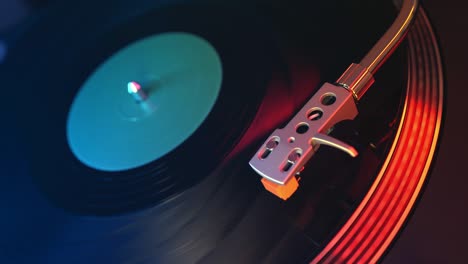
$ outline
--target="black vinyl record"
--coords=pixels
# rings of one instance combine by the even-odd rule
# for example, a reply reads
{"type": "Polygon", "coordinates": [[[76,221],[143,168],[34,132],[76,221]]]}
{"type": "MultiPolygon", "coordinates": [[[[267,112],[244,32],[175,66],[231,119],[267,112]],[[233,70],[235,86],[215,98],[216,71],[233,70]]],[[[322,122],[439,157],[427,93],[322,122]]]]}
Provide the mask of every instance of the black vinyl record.
{"type": "MultiPolygon", "coordinates": [[[[30,150],[33,174],[37,182],[56,204],[76,211],[94,214],[114,214],[149,207],[195,184],[224,159],[250,123],[261,101],[272,72],[272,67],[278,67],[278,55],[274,53],[267,33],[262,33],[253,16],[232,15],[229,8],[190,4],[184,5],[161,4],[155,9],[139,7],[135,12],[130,9],[118,9],[112,12],[104,12],[96,6],[86,13],[86,21],[64,14],[62,10],[58,10],[59,14],[50,14],[54,19],[47,19],[28,36],[32,39],[23,39],[16,44],[11,56],[15,59],[10,69],[14,73],[7,76],[18,86],[25,87],[23,92],[27,94],[23,102],[29,108],[18,108],[20,124],[27,133],[24,137],[30,150]],[[175,150],[162,158],[137,169],[108,173],[92,169],[83,165],[72,154],[67,142],[65,131],[68,110],[77,91],[89,74],[106,58],[129,43],[147,36],[167,32],[187,32],[204,37],[217,49],[223,62],[223,83],[216,105],[200,129],[175,150]],[[27,49],[21,45],[28,45],[39,38],[47,41],[36,42],[34,49],[27,49]],[[200,150],[207,162],[201,162],[195,158],[200,150]],[[241,37],[250,40],[238,42],[241,37]],[[38,66],[47,70],[37,71],[38,66]],[[41,50],[41,54],[36,54],[36,50],[41,50]],[[242,57],[237,51],[242,49],[242,57]],[[29,78],[21,78],[25,73],[29,78]],[[43,155],[45,148],[49,154],[43,155]],[[33,56],[34,64],[29,63],[33,56]],[[228,37],[222,32],[229,32],[228,37]],[[29,109],[36,109],[32,114],[29,109]]],[[[87,8],[88,4],[80,3],[74,13],[87,8]]]]}
{"type": "Polygon", "coordinates": [[[402,113],[405,96],[406,71],[405,43],[376,76],[376,83],[359,105],[360,114],[356,120],[336,125],[332,135],[351,143],[361,154],[356,160],[324,146],[301,174],[301,187],[287,203],[264,190],[257,176],[247,164],[266,135],[289,118],[323,82],[335,80],[351,62],[356,62],[368,51],[393,21],[396,11],[392,3],[336,1],[242,1],[230,4],[213,1],[141,1],[85,1],[58,3],[45,9],[10,40],[11,48],[0,70],[5,102],[1,107],[6,127],[2,132],[1,200],[6,215],[0,221],[0,261],[8,263],[306,263],[312,259],[353,211],[366,192],[384,160],[396,131],[396,124],[402,113]],[[127,44],[150,35],[170,31],[190,32],[202,36],[212,44],[220,54],[225,72],[219,98],[203,125],[179,147],[162,158],[135,169],[111,173],[92,169],[80,163],[68,149],[64,130],[68,109],[80,86],[102,61],[127,44]]]}

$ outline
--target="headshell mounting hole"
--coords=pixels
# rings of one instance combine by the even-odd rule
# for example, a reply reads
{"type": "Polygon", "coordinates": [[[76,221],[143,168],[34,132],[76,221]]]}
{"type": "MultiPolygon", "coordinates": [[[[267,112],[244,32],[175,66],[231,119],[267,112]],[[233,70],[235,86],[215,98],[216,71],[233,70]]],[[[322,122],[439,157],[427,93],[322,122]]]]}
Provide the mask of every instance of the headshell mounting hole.
{"type": "Polygon", "coordinates": [[[312,108],[308,113],[307,118],[312,121],[315,121],[321,119],[323,115],[323,111],[321,109],[317,108],[312,108]]]}
{"type": "Polygon", "coordinates": [[[326,106],[329,106],[335,103],[336,101],[336,95],[332,93],[325,93],[321,98],[321,103],[326,106]]]}
{"type": "Polygon", "coordinates": [[[305,134],[309,129],[309,125],[307,123],[303,122],[304,123],[299,123],[296,127],[296,132],[299,134],[305,134]]]}

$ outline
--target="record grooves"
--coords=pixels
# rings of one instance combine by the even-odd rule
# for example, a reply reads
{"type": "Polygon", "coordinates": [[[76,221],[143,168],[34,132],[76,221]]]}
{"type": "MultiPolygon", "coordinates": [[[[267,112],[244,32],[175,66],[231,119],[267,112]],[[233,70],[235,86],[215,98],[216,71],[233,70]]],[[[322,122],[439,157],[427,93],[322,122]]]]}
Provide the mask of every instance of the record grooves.
{"type": "MultiPolygon", "coordinates": [[[[1,165],[0,200],[8,215],[0,220],[0,263],[292,263],[356,261],[373,261],[383,254],[406,218],[423,184],[436,145],[441,116],[442,82],[438,52],[431,29],[422,10],[410,36],[375,76],[376,82],[359,104],[359,116],[354,120],[337,124],[330,135],[354,146],[360,154],[356,159],[323,145],[300,175],[300,188],[289,200],[283,201],[263,189],[258,176],[249,166],[248,161],[271,131],[288,121],[323,82],[333,80],[352,62],[363,56],[394,20],[395,10],[392,1],[383,3],[365,0],[355,2],[335,0],[322,3],[311,1],[243,1],[230,4],[211,1],[138,1],[54,3],[13,42],[5,62],[0,65],[0,79],[7,88],[4,96],[10,100],[0,105],[9,127],[1,132],[0,143],[7,150],[1,165]],[[169,32],[186,32],[202,37],[214,47],[221,58],[223,71],[220,93],[212,110],[197,130],[181,144],[161,158],[138,168],[111,172],[87,167],[76,158],[68,145],[65,128],[70,105],[89,76],[102,63],[126,46],[149,36],[169,32]],[[389,159],[399,160],[412,174],[399,182],[386,181],[392,186],[376,186],[389,178],[391,168],[397,174],[396,166],[389,159]],[[396,206],[397,200],[367,198],[374,193],[387,197],[386,187],[392,188],[405,208],[396,206]],[[414,159],[402,159],[406,146],[418,143],[422,148],[414,148],[414,159]],[[410,141],[409,124],[419,127],[421,132],[410,141]],[[383,210],[390,210],[401,218],[389,219],[383,210]],[[363,207],[373,208],[381,213],[372,214],[363,207]],[[359,214],[378,217],[372,219],[355,216],[359,214]]],[[[192,111],[181,109],[182,114],[190,115],[192,111]]]]}
{"type": "Polygon", "coordinates": [[[403,115],[396,138],[386,162],[370,190],[357,209],[344,226],[320,254],[311,263],[364,262],[376,262],[387,251],[389,246],[407,218],[408,214],[412,211],[425,183],[438,143],[443,111],[443,99],[444,89],[441,59],[434,33],[424,10],[420,9],[414,25],[408,37],[408,46],[409,76],[407,93],[403,115]]]}
{"type": "MultiPolygon", "coordinates": [[[[56,53],[57,62],[43,57],[57,68],[48,70],[49,77],[41,74],[36,82],[33,78],[26,79],[24,84],[15,82],[19,85],[32,88],[30,97],[24,98],[27,105],[37,109],[36,116],[48,116],[45,120],[41,118],[35,119],[38,123],[30,122],[24,123],[25,131],[35,131],[24,136],[30,139],[34,173],[38,182],[55,203],[77,212],[96,214],[110,214],[121,213],[143,208],[156,204],[200,181],[202,177],[224,158],[249,124],[272,74],[270,65],[278,65],[279,59],[274,59],[273,52],[265,48],[271,41],[257,34],[254,23],[245,19],[242,23],[249,23],[250,31],[246,30],[247,26],[237,23],[231,27],[233,19],[226,10],[188,6],[184,8],[169,6],[128,21],[116,31],[107,32],[103,30],[102,36],[87,36],[76,31],[71,33],[81,36],[77,43],[80,47],[75,50],[88,55],[84,61],[69,51],[52,47],[44,47],[65,52],[63,56],[56,53]],[[176,150],[159,160],[138,169],[113,173],[101,172],[82,165],[71,153],[66,142],[63,129],[67,111],[76,90],[65,88],[63,83],[79,85],[98,62],[129,42],[151,34],[170,31],[191,32],[204,37],[212,43],[222,57],[224,77],[221,93],[212,113],[201,128],[176,150]],[[243,37],[256,41],[237,44],[236,49],[229,44],[240,38],[240,29],[243,37]],[[56,75],[62,67],[75,69],[72,76],[65,74],[56,75]],[[34,89],[33,83],[48,83],[48,89],[34,89]],[[195,161],[199,150],[203,151],[205,162],[195,161]],[[221,32],[230,31],[230,38],[226,38],[221,32]],[[50,154],[46,156],[42,154],[45,149],[49,149],[50,154]],[[215,26],[211,24],[212,19],[219,20],[215,26]],[[240,57],[236,50],[242,50],[244,54],[240,57]],[[213,135],[209,134],[204,131],[218,131],[213,135]],[[85,40],[97,37],[91,43],[85,40]],[[254,89],[250,87],[262,87],[262,89],[254,89]],[[232,111],[240,107],[242,111],[232,111]]],[[[104,19],[99,13],[95,23],[100,25],[104,19]]],[[[25,121],[30,113],[26,111],[21,119],[25,121]]],[[[82,27],[86,32],[90,28],[82,27]]]]}

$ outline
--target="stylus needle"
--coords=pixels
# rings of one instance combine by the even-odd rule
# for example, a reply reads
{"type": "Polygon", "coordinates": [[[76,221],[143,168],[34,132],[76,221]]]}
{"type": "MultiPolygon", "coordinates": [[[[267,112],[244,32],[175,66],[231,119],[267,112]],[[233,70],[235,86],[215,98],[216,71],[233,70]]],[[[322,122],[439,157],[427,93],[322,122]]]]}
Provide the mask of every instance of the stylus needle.
{"type": "Polygon", "coordinates": [[[354,94],[342,86],[325,83],[318,91],[304,106],[288,124],[283,128],[275,130],[270,137],[251,160],[250,163],[251,167],[264,178],[277,184],[284,185],[296,176],[307,162],[316,152],[321,144],[330,146],[345,152],[354,157],[358,155],[356,149],[346,143],[327,135],[328,131],[339,122],[353,119],[358,115],[354,94]],[[291,159],[292,155],[296,158],[291,159]]]}
{"type": "Polygon", "coordinates": [[[347,153],[353,157],[358,155],[356,149],[346,143],[327,135],[331,128],[341,121],[354,119],[358,113],[356,104],[364,95],[369,88],[374,82],[374,74],[399,44],[407,31],[414,17],[418,4],[418,0],[404,0],[400,13],[394,23],[358,65],[353,62],[335,84],[325,83],[284,128],[275,130],[250,161],[250,166],[263,177],[262,182],[266,189],[283,199],[287,199],[294,193],[298,186],[297,176],[303,168],[306,163],[316,152],[320,145],[327,145],[347,153]]]}

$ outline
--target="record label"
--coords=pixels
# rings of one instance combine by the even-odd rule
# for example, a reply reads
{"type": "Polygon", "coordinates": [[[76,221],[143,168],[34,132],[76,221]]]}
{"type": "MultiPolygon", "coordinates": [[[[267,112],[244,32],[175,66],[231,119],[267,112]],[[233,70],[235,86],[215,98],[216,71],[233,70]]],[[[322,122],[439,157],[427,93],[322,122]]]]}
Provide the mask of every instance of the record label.
{"type": "Polygon", "coordinates": [[[84,84],[76,96],[69,112],[67,124],[67,140],[75,156],[86,165],[98,170],[109,171],[127,170],[142,166],[163,156],[177,147],[192,134],[204,121],[216,102],[222,84],[222,67],[221,60],[214,47],[205,40],[193,34],[183,33],[164,33],[145,38],[127,46],[102,63],[84,84]]]}

